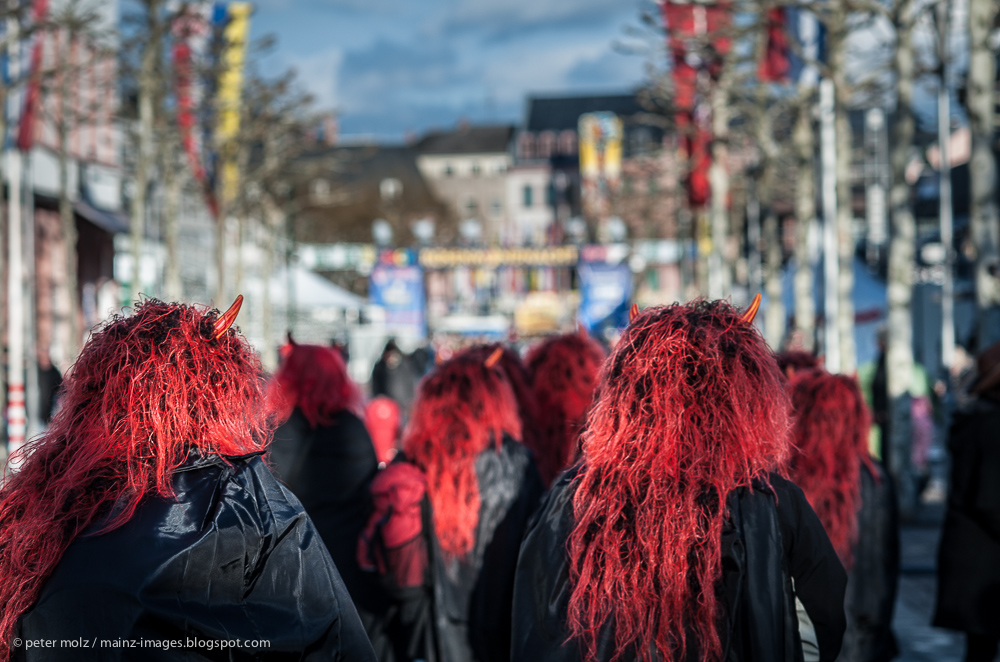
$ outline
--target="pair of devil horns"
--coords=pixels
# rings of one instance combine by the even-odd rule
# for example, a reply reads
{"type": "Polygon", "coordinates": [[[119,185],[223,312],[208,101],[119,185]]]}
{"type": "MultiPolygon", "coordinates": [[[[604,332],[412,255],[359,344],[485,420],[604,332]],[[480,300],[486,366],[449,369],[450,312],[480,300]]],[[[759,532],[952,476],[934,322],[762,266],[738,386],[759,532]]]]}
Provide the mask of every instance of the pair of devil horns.
{"type": "MultiPolygon", "coordinates": [[[[749,324],[753,323],[760,306],[762,297],[760,293],[757,293],[750,305],[746,310],[741,317],[741,321],[749,324]]],[[[639,315],[639,305],[634,303],[631,308],[629,314],[629,321],[630,323],[639,315]]]]}
{"type": "Polygon", "coordinates": [[[229,309],[218,318],[214,325],[213,336],[213,340],[217,340],[229,330],[235,321],[243,302],[243,295],[238,295],[229,309]]]}

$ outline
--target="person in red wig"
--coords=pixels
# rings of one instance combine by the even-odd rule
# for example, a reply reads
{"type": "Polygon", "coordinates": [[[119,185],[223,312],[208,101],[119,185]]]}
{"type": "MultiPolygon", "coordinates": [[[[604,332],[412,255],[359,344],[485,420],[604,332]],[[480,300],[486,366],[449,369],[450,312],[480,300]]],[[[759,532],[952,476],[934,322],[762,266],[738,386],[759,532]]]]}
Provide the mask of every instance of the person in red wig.
{"type": "Polygon", "coordinates": [[[789,384],[795,416],[793,452],[789,460],[787,474],[803,491],[823,525],[849,576],[845,606],[847,626],[839,659],[843,662],[883,662],[893,659],[898,652],[891,624],[898,582],[899,560],[898,517],[894,494],[883,470],[869,457],[868,446],[870,415],[856,378],[843,375],[833,375],[819,369],[795,372],[789,384]]]}
{"type": "Polygon", "coordinates": [[[375,480],[372,487],[376,509],[359,543],[359,558],[371,567],[394,576],[397,600],[368,630],[381,661],[421,659],[445,662],[509,662],[513,574],[523,531],[544,490],[530,452],[518,442],[521,432],[516,399],[499,365],[499,349],[484,361],[477,351],[464,352],[440,365],[420,382],[414,403],[413,416],[404,434],[402,453],[375,480]]]}
{"type": "Polygon", "coordinates": [[[369,486],[379,467],[372,441],[362,419],[362,398],[359,388],[352,382],[340,352],[334,348],[296,343],[290,338],[283,350],[283,360],[271,382],[268,395],[279,421],[284,421],[275,431],[269,453],[273,472],[299,499],[317,528],[357,606],[363,609],[364,590],[355,556],[356,541],[366,521],[371,505],[369,486]]]}
{"type": "Polygon", "coordinates": [[[523,540],[515,581],[512,660],[680,662],[802,660],[794,600],[800,598],[816,627],[822,661],[836,658],[844,629],[843,600],[846,577],[830,541],[801,491],[775,472],[789,451],[789,400],[773,355],[752,323],[753,311],[743,316],[724,301],[700,302],[637,311],[602,369],[597,398],[582,436],[582,459],[557,480],[523,540]]]}
{"type": "Polygon", "coordinates": [[[534,449],[545,485],[549,486],[558,474],[575,461],[578,451],[578,438],[593,399],[601,366],[606,357],[603,347],[582,330],[580,332],[551,337],[530,350],[526,362],[538,408],[546,414],[541,421],[541,440],[534,449]]]}
{"type": "Polygon", "coordinates": [[[61,407],[48,430],[20,453],[21,464],[0,489],[0,660],[214,659],[243,654],[257,659],[327,659],[374,660],[373,651],[334,564],[301,505],[274,479],[260,457],[269,437],[261,363],[244,338],[231,328],[240,300],[226,313],[146,299],[130,317],[114,317],[90,339],[66,378],[61,407]],[[45,649],[29,645],[53,641],[45,649]]]}
{"type": "Polygon", "coordinates": [[[477,346],[467,350],[468,354],[485,361],[499,350],[496,366],[506,379],[514,395],[521,426],[520,442],[535,454],[536,466],[539,461],[538,451],[540,447],[543,433],[540,426],[541,410],[535,393],[531,386],[528,370],[517,351],[508,345],[495,343],[477,346]]]}

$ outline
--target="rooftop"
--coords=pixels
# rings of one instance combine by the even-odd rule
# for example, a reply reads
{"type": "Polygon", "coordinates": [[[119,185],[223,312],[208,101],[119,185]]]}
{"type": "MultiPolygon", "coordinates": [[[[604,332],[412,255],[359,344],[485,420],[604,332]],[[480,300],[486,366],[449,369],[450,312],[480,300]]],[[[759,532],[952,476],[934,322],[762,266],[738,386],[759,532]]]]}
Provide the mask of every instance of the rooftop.
{"type": "Polygon", "coordinates": [[[432,131],[421,138],[413,148],[420,154],[465,154],[502,153],[508,151],[511,139],[515,129],[513,125],[487,125],[479,126],[465,125],[450,131],[432,131]]]}

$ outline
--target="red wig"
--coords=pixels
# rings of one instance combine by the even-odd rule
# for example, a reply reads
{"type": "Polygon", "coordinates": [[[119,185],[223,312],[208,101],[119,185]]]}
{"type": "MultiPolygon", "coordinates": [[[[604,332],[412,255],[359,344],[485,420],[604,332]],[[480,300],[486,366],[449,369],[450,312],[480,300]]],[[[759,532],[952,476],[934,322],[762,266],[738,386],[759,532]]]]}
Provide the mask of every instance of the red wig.
{"type": "Polygon", "coordinates": [[[537,459],[541,436],[539,429],[540,411],[533,389],[531,388],[529,375],[526,366],[516,351],[499,343],[470,348],[466,353],[484,361],[500,349],[501,353],[496,365],[506,379],[514,395],[521,424],[521,442],[535,453],[537,459]]]}
{"type": "Polygon", "coordinates": [[[777,354],[776,359],[780,369],[785,376],[789,378],[797,372],[813,370],[822,368],[821,360],[810,352],[799,350],[788,350],[777,354]]]}
{"type": "Polygon", "coordinates": [[[292,342],[287,346],[287,353],[269,388],[268,397],[279,421],[285,421],[297,406],[313,428],[332,423],[334,415],[343,410],[362,416],[362,399],[360,391],[348,375],[346,366],[340,353],[332,348],[314,345],[305,345],[292,342]]]}
{"type": "Polygon", "coordinates": [[[860,473],[862,462],[871,467],[867,442],[870,425],[869,413],[859,386],[854,378],[842,375],[832,375],[820,370],[795,373],[789,386],[796,416],[794,427],[794,450],[789,460],[787,471],[789,478],[800,486],[823,525],[842,562],[849,568],[852,563],[852,548],[857,539],[857,516],[860,505],[860,473]]]}
{"type": "Polygon", "coordinates": [[[15,622],[35,603],[43,585],[72,541],[92,524],[101,522],[100,534],[127,523],[143,500],[151,495],[172,496],[171,473],[186,462],[194,447],[206,454],[239,455],[263,449],[267,439],[268,423],[262,413],[264,383],[260,362],[243,337],[231,329],[214,338],[218,311],[148,300],[138,305],[133,316],[113,318],[87,343],[65,380],[61,409],[46,432],[17,453],[24,464],[3,483],[0,496],[0,659],[8,659],[15,622]]]}
{"type": "Polygon", "coordinates": [[[514,395],[499,366],[487,367],[474,352],[460,355],[440,365],[420,382],[412,410],[413,414],[404,436],[403,449],[407,456],[426,473],[428,494],[434,511],[434,526],[442,551],[453,556],[463,556],[473,548],[479,515],[480,496],[475,467],[476,458],[492,444],[499,450],[504,433],[518,440],[521,430],[514,395]]]}
{"type": "Polygon", "coordinates": [[[702,302],[645,309],[630,323],[603,368],[595,402],[582,437],[583,462],[573,501],[575,525],[568,542],[571,591],[568,608],[569,633],[582,642],[586,659],[596,659],[598,633],[606,623],[614,627],[615,660],[632,650],[640,660],[720,660],[722,652],[717,623],[722,614],[713,587],[721,577],[721,537],[728,495],[739,486],[750,487],[755,480],[767,481],[769,472],[779,466],[789,449],[789,402],[774,357],[759,332],[725,301],[702,302]]]}
{"type": "Polygon", "coordinates": [[[550,485],[556,476],[576,459],[579,434],[593,399],[600,369],[606,357],[603,347],[595,340],[583,333],[573,333],[550,338],[533,348],[526,359],[534,394],[540,410],[546,412],[539,447],[534,449],[541,475],[546,485],[550,485]]]}

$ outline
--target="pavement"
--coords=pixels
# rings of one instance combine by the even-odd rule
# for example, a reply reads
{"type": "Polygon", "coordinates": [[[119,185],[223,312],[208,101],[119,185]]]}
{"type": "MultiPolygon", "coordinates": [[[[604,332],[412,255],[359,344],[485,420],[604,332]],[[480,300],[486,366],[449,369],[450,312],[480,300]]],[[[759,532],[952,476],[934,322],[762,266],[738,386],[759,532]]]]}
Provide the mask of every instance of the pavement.
{"type": "Polygon", "coordinates": [[[901,527],[901,572],[899,588],[893,621],[893,626],[900,652],[897,662],[962,662],[964,655],[964,635],[953,631],[935,628],[930,625],[934,610],[936,595],[936,557],[943,516],[943,503],[922,504],[915,518],[901,527]]]}

